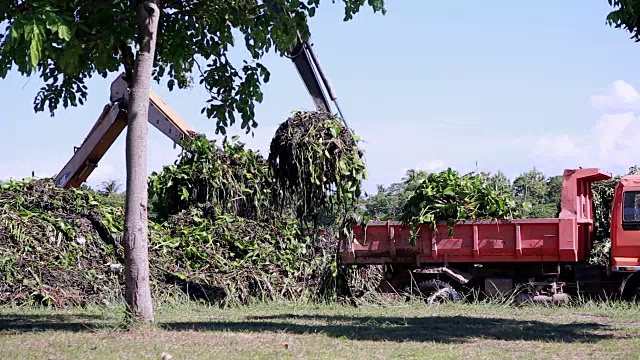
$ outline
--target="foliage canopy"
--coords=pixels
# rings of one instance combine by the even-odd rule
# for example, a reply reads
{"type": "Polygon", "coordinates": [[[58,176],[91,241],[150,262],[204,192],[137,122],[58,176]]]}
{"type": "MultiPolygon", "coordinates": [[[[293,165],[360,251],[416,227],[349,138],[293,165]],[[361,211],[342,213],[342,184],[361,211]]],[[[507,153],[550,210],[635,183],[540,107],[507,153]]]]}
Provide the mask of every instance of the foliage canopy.
{"type": "Polygon", "coordinates": [[[640,35],[638,31],[640,24],[640,2],[636,0],[608,0],[609,5],[616,9],[612,11],[606,16],[606,21],[608,25],[625,30],[632,34],[631,38],[636,42],[640,42],[640,35]]]}
{"type": "MultiPolygon", "coordinates": [[[[234,124],[236,114],[240,114],[242,128],[248,132],[257,125],[254,116],[254,103],[262,101],[261,83],[269,80],[270,73],[258,60],[272,48],[280,54],[288,54],[296,44],[298,34],[305,40],[309,37],[308,18],[314,16],[321,0],[279,0],[263,1],[241,0],[209,1],[163,0],[158,5],[161,11],[156,50],[154,80],[159,83],[164,82],[169,89],[190,87],[195,79],[208,90],[210,97],[202,110],[209,118],[216,118],[217,132],[226,133],[225,128],[234,124]],[[234,30],[239,33],[251,60],[234,65],[229,56],[230,51],[236,44],[234,30]]],[[[24,75],[38,74],[45,83],[34,99],[34,110],[38,112],[47,109],[53,117],[61,102],[64,107],[82,105],[88,94],[85,81],[96,73],[106,77],[109,73],[124,70],[129,80],[133,70],[137,31],[136,6],[139,1],[129,0],[28,0],[28,1],[0,1],[0,24],[7,24],[4,33],[0,32],[0,78],[4,78],[12,68],[24,75]]],[[[344,21],[350,20],[365,4],[365,0],[342,0],[344,7],[344,21]]],[[[385,13],[383,0],[366,0],[373,11],[385,13]]]]}

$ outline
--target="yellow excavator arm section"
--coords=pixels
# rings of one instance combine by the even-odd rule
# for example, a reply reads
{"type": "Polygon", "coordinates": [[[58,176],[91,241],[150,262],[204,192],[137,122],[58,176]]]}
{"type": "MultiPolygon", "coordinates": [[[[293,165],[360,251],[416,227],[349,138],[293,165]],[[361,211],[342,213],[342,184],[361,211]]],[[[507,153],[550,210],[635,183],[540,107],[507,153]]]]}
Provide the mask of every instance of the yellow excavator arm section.
{"type": "MultiPolygon", "coordinates": [[[[74,148],[74,154],[54,180],[56,184],[64,188],[78,187],[84,183],[97,166],[99,162],[127,125],[127,113],[126,109],[127,93],[127,86],[121,74],[111,85],[110,104],[106,105],[99,117],[80,147],[74,148]]],[[[176,144],[180,145],[182,139],[196,134],[176,113],[171,110],[167,104],[158,97],[155,93],[151,92],[148,117],[148,121],[176,144]]]]}

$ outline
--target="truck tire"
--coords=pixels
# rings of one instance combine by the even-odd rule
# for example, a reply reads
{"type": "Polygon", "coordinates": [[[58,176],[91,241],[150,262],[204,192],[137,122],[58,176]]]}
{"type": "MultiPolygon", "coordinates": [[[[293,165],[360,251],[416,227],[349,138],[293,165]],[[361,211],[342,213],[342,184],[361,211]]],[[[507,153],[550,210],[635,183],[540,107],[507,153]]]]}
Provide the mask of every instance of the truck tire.
{"type": "Polygon", "coordinates": [[[429,304],[433,304],[435,302],[445,302],[449,301],[453,302],[460,301],[461,298],[457,291],[448,283],[444,281],[433,279],[435,280],[430,280],[424,281],[418,284],[418,290],[422,296],[426,297],[426,302],[429,304]]]}
{"type": "Polygon", "coordinates": [[[631,303],[636,305],[640,304],[640,273],[633,273],[627,277],[623,283],[624,288],[622,290],[622,298],[627,301],[631,303]]]}
{"type": "Polygon", "coordinates": [[[637,285],[632,287],[634,288],[630,288],[627,297],[627,301],[635,305],[640,305],[640,286],[637,285]]]}

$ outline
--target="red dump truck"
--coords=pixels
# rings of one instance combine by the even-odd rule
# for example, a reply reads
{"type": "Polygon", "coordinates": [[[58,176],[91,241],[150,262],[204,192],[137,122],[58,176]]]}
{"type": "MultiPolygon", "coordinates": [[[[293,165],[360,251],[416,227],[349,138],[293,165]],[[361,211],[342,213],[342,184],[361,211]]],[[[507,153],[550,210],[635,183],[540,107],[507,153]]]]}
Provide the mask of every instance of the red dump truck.
{"type": "Polygon", "coordinates": [[[429,301],[444,299],[458,300],[462,289],[474,289],[484,295],[507,294],[516,295],[519,300],[546,301],[563,301],[576,294],[597,294],[622,298],[635,302],[640,298],[640,175],[627,175],[616,184],[610,226],[612,243],[609,266],[590,265],[587,261],[594,241],[594,222],[591,186],[593,182],[611,179],[611,174],[592,169],[564,170],[560,213],[557,218],[501,220],[478,220],[457,222],[450,236],[445,222],[438,224],[435,230],[428,225],[420,226],[414,246],[410,241],[409,225],[392,221],[373,221],[353,228],[353,237],[342,241],[340,252],[344,264],[365,265],[385,265],[385,276],[380,286],[381,292],[398,292],[405,289],[413,289],[428,297],[429,301]]]}

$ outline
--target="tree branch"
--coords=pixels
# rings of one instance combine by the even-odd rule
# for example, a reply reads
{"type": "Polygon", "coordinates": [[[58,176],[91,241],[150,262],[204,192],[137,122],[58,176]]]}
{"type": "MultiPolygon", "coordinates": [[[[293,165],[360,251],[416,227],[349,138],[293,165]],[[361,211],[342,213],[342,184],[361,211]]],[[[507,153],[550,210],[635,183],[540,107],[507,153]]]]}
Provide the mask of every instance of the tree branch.
{"type": "MultiPolygon", "coordinates": [[[[208,85],[206,81],[203,81],[204,86],[207,91],[214,99],[219,100],[218,96],[215,94],[213,92],[209,86],[208,85]]],[[[206,78],[206,77],[203,71],[202,70],[201,66],[194,56],[193,58],[192,58],[198,69],[203,79],[206,78]]]]}

